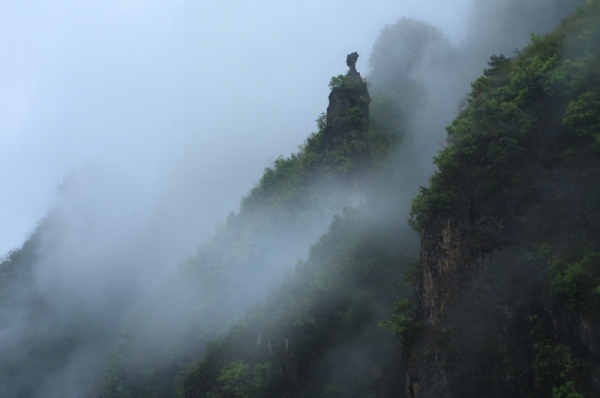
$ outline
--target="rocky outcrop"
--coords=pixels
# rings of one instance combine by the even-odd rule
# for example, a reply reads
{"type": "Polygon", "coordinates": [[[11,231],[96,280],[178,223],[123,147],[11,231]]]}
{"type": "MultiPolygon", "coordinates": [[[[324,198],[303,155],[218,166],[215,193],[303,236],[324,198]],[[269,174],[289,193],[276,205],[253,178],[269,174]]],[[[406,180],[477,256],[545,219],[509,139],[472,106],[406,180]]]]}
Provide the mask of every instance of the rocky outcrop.
{"type": "Polygon", "coordinates": [[[323,136],[323,150],[328,153],[335,153],[342,167],[350,171],[363,171],[370,166],[371,162],[368,140],[369,116],[369,108],[370,98],[366,82],[362,78],[355,66],[359,54],[354,53],[347,55],[347,64],[349,68],[347,74],[333,79],[331,86],[332,90],[329,96],[329,104],[327,110],[327,123],[323,136]]]}

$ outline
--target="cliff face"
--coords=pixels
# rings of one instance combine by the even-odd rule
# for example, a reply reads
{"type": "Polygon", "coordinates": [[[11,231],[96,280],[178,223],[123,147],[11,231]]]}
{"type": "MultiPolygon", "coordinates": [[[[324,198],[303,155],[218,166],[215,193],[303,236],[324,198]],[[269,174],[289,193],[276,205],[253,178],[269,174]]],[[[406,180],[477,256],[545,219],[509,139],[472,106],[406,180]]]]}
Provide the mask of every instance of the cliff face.
{"type": "Polygon", "coordinates": [[[407,388],[410,397],[512,397],[517,396],[600,397],[600,352],[597,341],[600,334],[600,206],[600,161],[597,141],[600,136],[600,50],[600,5],[592,3],[545,38],[538,38],[516,58],[492,57],[489,70],[475,82],[466,107],[449,128],[449,145],[436,159],[439,170],[413,204],[413,222],[421,235],[421,285],[418,297],[418,310],[406,338],[407,388]]]}

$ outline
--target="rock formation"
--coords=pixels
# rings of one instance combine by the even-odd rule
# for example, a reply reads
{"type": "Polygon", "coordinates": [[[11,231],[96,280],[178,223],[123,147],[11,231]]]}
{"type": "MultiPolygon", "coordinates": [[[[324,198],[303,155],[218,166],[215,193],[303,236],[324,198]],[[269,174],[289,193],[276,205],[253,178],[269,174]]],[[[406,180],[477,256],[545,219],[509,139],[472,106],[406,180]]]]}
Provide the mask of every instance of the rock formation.
{"type": "Polygon", "coordinates": [[[355,65],[359,55],[355,52],[347,56],[347,63],[349,69],[346,75],[337,77],[338,84],[332,85],[332,90],[329,96],[329,104],[327,110],[327,125],[324,132],[323,150],[330,153],[334,152],[348,160],[352,164],[341,165],[349,171],[354,171],[359,173],[369,167],[371,163],[371,157],[368,143],[369,109],[370,98],[366,82],[362,78],[355,65]]]}

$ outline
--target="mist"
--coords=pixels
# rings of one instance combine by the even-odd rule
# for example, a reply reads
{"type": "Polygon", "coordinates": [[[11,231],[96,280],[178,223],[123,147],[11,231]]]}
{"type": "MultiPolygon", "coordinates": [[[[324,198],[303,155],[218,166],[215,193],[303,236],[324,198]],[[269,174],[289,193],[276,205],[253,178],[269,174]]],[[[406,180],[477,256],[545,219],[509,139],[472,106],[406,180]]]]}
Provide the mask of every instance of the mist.
{"type": "MultiPolygon", "coordinates": [[[[389,15],[425,16],[436,2],[424,2],[418,6],[388,2],[372,10],[357,2],[309,3],[282,6],[267,2],[253,2],[212,5],[195,2],[130,1],[108,1],[98,6],[66,1],[58,5],[8,2],[3,4],[0,42],[4,55],[1,65],[3,94],[0,105],[2,165],[0,179],[4,200],[0,216],[2,225],[0,251],[5,252],[21,244],[38,220],[45,216],[57,199],[56,188],[71,170],[91,161],[117,169],[145,186],[162,206],[178,208],[183,214],[175,224],[187,226],[192,246],[231,210],[236,210],[239,199],[254,185],[266,164],[275,157],[291,153],[314,128],[314,121],[326,105],[329,77],[341,69],[344,55],[354,50],[366,55],[380,28],[390,21],[389,15]]],[[[449,14],[455,16],[444,30],[456,42],[464,35],[460,17],[466,13],[467,1],[444,7],[430,18],[434,23],[444,21],[449,14]]]]}
{"type": "MultiPolygon", "coordinates": [[[[11,356],[40,339],[94,329],[94,337],[65,356],[63,370],[46,378],[38,396],[76,396],[98,382],[109,346],[114,343],[125,319],[146,303],[167,277],[211,235],[217,223],[239,207],[240,199],[255,185],[263,171],[279,155],[289,156],[315,127],[315,118],[326,109],[329,78],[344,71],[344,56],[356,50],[362,55],[357,68],[372,81],[372,92],[382,92],[391,79],[405,79],[418,87],[419,96],[412,101],[403,145],[387,165],[388,171],[411,168],[411,173],[394,174],[394,211],[400,206],[407,213],[411,198],[434,170],[432,158],[443,143],[446,127],[457,113],[459,103],[492,54],[509,53],[525,44],[531,32],[542,33],[554,27],[567,10],[563,2],[554,1],[545,15],[521,13],[519,8],[503,5],[525,3],[472,1],[380,2],[375,8],[356,1],[314,2],[282,5],[274,2],[219,3],[139,1],[107,1],[98,6],[65,1],[58,5],[14,2],[0,6],[0,46],[6,55],[0,62],[0,134],[2,207],[0,211],[0,253],[19,247],[39,223],[33,273],[34,296],[43,300],[46,310],[31,310],[19,300],[1,314],[5,325],[0,330],[0,346],[11,346],[11,356]],[[384,25],[395,23],[402,15],[440,29],[413,52],[409,40],[388,52],[399,59],[387,63],[399,67],[377,76],[370,73],[369,54],[384,25]]],[[[228,306],[241,312],[240,301],[250,303],[261,299],[270,286],[261,272],[236,277],[228,306]]],[[[325,229],[331,219],[325,219],[295,242],[284,238],[270,256],[270,262],[292,264],[325,229]]]]}

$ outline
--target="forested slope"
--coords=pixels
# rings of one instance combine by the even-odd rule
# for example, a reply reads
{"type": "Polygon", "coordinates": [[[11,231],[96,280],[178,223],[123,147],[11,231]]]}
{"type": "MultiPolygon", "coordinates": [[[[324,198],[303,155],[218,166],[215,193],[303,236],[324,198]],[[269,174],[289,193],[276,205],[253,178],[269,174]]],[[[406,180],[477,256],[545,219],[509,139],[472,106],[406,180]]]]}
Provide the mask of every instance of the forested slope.
{"type": "Polygon", "coordinates": [[[416,314],[409,305],[399,309],[393,319],[399,336],[406,342],[405,353],[408,361],[409,397],[512,397],[516,396],[597,397],[600,390],[600,359],[596,340],[600,331],[600,145],[600,3],[590,2],[544,37],[532,35],[531,43],[514,57],[494,56],[483,76],[476,80],[461,112],[448,129],[447,147],[435,158],[439,169],[412,204],[412,225],[420,233],[422,273],[419,294],[415,296],[416,314]]]}

